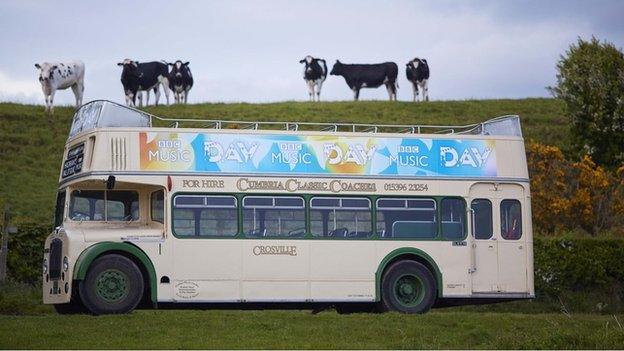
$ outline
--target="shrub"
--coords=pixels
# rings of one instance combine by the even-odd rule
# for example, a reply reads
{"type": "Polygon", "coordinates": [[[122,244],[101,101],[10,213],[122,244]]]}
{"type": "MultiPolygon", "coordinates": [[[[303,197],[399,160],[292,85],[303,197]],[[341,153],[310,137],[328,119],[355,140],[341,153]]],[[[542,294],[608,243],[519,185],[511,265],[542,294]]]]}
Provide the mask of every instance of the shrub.
{"type": "Polygon", "coordinates": [[[51,227],[32,224],[22,224],[18,226],[18,233],[10,236],[7,262],[8,274],[9,278],[19,282],[30,283],[38,282],[41,277],[41,273],[43,257],[43,252],[45,239],[52,229],[51,227]]]}
{"type": "Polygon", "coordinates": [[[618,167],[624,163],[624,54],[612,44],[607,42],[602,43],[594,37],[589,41],[585,41],[579,38],[577,43],[573,44],[557,64],[557,87],[550,88],[556,97],[564,101],[566,105],[566,111],[571,123],[572,141],[578,155],[589,154],[598,164],[613,168],[618,167]]]}
{"type": "Polygon", "coordinates": [[[560,149],[530,141],[527,145],[527,160],[531,182],[533,226],[537,233],[550,235],[563,231],[581,229],[593,235],[608,230],[622,234],[624,223],[624,166],[616,171],[611,171],[598,165],[586,154],[579,162],[573,162],[566,159],[560,149]]]}
{"type": "Polygon", "coordinates": [[[624,307],[624,240],[618,239],[568,238],[535,238],[534,243],[535,287],[539,299],[557,301],[561,303],[571,303],[579,309],[600,312],[608,311],[612,312],[621,311],[624,307]]]}

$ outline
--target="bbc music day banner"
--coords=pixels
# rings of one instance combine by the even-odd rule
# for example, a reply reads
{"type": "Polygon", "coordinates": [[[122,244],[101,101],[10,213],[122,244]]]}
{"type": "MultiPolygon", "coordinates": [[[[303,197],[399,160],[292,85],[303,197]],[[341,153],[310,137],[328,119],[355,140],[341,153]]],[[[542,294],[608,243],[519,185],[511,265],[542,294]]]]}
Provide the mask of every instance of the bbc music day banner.
{"type": "Polygon", "coordinates": [[[497,175],[495,142],[491,140],[466,140],[407,137],[318,136],[265,134],[185,133],[140,132],[140,169],[148,171],[174,171],[228,173],[241,174],[340,175],[387,176],[422,176],[489,177],[497,175]]]}

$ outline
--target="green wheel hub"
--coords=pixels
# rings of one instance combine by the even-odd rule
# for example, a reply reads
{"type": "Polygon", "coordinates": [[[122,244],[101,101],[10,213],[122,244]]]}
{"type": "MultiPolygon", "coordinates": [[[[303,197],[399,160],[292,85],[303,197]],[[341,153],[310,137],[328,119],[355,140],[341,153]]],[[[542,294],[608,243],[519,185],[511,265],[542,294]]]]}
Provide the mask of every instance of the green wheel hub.
{"type": "Polygon", "coordinates": [[[128,278],[122,271],[115,269],[107,269],[99,274],[96,279],[96,292],[97,296],[110,303],[113,303],[121,300],[127,296],[129,291],[128,278]]]}
{"type": "Polygon", "coordinates": [[[423,282],[420,277],[412,274],[403,274],[395,281],[393,290],[396,299],[399,303],[407,307],[413,307],[421,303],[425,296],[425,287],[423,282]]]}

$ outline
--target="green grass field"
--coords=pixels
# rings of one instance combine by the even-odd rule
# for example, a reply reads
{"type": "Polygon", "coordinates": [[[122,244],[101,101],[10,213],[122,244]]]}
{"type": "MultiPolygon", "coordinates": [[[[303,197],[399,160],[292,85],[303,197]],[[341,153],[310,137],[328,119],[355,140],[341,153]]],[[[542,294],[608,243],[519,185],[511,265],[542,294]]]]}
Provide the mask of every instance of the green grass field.
{"type": "Polygon", "coordinates": [[[24,316],[0,316],[0,348],[88,349],[101,348],[124,349],[181,349],[335,349],[466,349],[621,349],[624,345],[624,329],[618,323],[624,323],[624,316],[490,313],[435,311],[426,315],[378,314],[360,314],[340,315],[330,310],[316,314],[306,311],[287,311],[159,310],[135,312],[129,315],[96,317],[85,315],[64,316],[54,315],[24,316]]]}
{"type": "MultiPolygon", "coordinates": [[[[517,114],[521,116],[525,138],[568,148],[567,139],[568,127],[561,102],[553,99],[523,99],[517,100],[446,101],[423,103],[375,101],[310,103],[306,102],[291,102],[260,104],[237,103],[228,105],[224,103],[150,107],[147,111],[163,117],[197,117],[214,119],[340,122],[376,123],[385,124],[468,124],[507,114],[517,114]]],[[[73,107],[57,107],[52,118],[45,116],[43,106],[0,103],[0,166],[2,177],[0,184],[0,207],[7,201],[12,205],[18,222],[31,221],[41,223],[51,223],[54,200],[62,158],[63,149],[73,114],[73,107]]]]}

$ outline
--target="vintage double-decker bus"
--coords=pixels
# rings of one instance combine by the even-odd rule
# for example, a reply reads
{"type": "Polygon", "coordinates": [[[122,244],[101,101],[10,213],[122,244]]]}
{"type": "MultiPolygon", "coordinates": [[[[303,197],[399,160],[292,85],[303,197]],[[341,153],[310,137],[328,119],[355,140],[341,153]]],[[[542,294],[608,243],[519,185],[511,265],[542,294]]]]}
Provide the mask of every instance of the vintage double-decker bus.
{"type": "Polygon", "coordinates": [[[304,303],[347,306],[351,303],[371,303],[384,310],[418,313],[427,311],[435,302],[530,298],[534,296],[531,209],[526,157],[518,116],[507,116],[464,127],[210,121],[160,118],[107,101],[95,101],[81,107],[75,115],[65,148],[56,206],[55,229],[45,242],[43,269],[43,300],[63,313],[83,307],[96,314],[131,312],[142,301],[156,305],[166,303],[304,303]]]}

